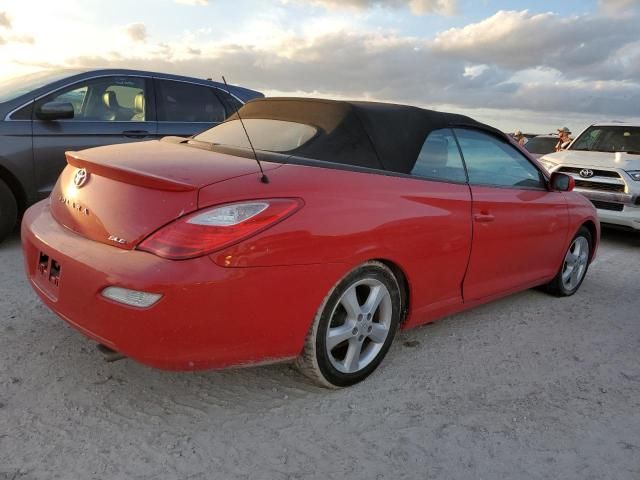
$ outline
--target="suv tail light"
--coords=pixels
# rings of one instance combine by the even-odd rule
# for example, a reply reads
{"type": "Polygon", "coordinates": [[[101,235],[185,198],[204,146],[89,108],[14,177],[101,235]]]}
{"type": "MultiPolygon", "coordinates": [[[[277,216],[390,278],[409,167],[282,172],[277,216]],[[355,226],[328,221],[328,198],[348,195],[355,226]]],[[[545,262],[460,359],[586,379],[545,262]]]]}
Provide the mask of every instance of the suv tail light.
{"type": "Polygon", "coordinates": [[[302,199],[263,199],[226,204],[201,210],[183,217],[163,227],[142,241],[137,248],[167,259],[180,260],[202,256],[235,244],[261,232],[291,215],[303,206],[302,199]]]}

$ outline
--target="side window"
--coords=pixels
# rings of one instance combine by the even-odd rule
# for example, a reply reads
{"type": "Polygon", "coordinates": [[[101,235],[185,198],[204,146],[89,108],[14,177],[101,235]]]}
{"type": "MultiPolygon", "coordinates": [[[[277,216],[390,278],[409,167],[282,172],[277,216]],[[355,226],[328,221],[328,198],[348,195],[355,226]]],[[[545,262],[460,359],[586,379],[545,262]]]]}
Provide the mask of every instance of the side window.
{"type": "Polygon", "coordinates": [[[53,101],[58,102],[71,103],[74,108],[74,118],[78,118],[82,114],[84,101],[89,87],[85,85],[76,89],[57,95],[53,101]]]}
{"type": "Polygon", "coordinates": [[[32,115],[34,104],[34,102],[32,102],[22,108],[11,115],[11,120],[32,120],[32,115]]]}
{"type": "Polygon", "coordinates": [[[456,142],[454,135],[450,129],[439,129],[431,132],[426,139],[419,154],[415,164],[411,172],[412,175],[424,178],[444,181],[457,182],[466,182],[466,176],[463,164],[456,142]]]}
{"type": "Polygon", "coordinates": [[[147,120],[145,96],[145,79],[136,77],[104,77],[77,83],[56,92],[36,102],[36,112],[41,105],[50,102],[56,102],[71,103],[74,108],[74,121],[143,121],[147,120]]]}
{"type": "Polygon", "coordinates": [[[227,116],[231,115],[241,108],[244,105],[234,97],[228,93],[220,89],[216,89],[215,91],[217,95],[221,100],[225,107],[227,112],[227,116]]]}
{"type": "Polygon", "coordinates": [[[470,183],[478,185],[533,188],[544,188],[543,177],[536,167],[523,155],[511,145],[485,133],[473,130],[461,129],[455,129],[455,133],[459,142],[467,169],[470,183]]]}
{"type": "Polygon", "coordinates": [[[226,117],[225,108],[211,88],[187,83],[164,80],[157,80],[158,99],[157,104],[159,121],[180,122],[195,122],[216,123],[223,122],[226,117]]]}

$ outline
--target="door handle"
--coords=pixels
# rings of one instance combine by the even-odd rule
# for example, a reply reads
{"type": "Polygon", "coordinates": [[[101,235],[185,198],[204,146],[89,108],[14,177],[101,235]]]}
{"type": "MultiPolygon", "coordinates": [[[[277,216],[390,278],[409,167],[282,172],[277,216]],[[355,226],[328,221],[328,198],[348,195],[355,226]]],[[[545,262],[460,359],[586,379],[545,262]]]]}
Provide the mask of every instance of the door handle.
{"type": "Polygon", "coordinates": [[[495,219],[494,215],[493,215],[486,211],[482,211],[479,213],[477,213],[473,215],[475,221],[481,223],[488,223],[494,221],[495,219]]]}
{"type": "Polygon", "coordinates": [[[143,138],[148,136],[149,132],[145,130],[127,130],[122,132],[122,133],[125,137],[132,138],[143,138]]]}

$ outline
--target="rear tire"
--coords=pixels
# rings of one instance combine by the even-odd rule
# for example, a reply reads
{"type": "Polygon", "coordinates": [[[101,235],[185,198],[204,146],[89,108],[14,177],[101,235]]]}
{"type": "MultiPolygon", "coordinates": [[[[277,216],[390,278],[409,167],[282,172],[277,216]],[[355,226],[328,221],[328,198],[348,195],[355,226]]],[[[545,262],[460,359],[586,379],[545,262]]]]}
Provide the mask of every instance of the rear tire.
{"type": "Polygon", "coordinates": [[[321,386],[331,388],[345,387],[362,381],[376,369],[388,351],[395,336],[399,323],[402,310],[400,288],[396,278],[390,269],[380,262],[370,261],[353,270],[335,285],[326,296],[317,313],[306,339],[303,352],[296,362],[296,366],[302,373],[321,386]]]}
{"type": "Polygon", "coordinates": [[[580,287],[586,275],[588,269],[591,256],[592,246],[592,237],[590,231],[584,226],[578,230],[566,252],[559,270],[554,279],[543,287],[544,290],[556,296],[570,296],[576,293],[580,287]]]}
{"type": "Polygon", "coordinates": [[[12,191],[1,179],[0,182],[0,242],[2,242],[14,229],[17,223],[18,211],[17,203],[12,191]]]}

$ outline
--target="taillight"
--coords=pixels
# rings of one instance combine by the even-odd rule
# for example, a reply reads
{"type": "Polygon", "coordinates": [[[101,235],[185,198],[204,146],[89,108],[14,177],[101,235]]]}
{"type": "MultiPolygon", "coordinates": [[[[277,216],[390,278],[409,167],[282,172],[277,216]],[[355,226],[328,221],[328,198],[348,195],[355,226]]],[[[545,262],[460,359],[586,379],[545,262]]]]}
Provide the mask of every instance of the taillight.
{"type": "Polygon", "coordinates": [[[208,254],[235,244],[261,232],[289,216],[302,207],[303,203],[301,199],[267,199],[227,204],[201,210],[181,218],[155,232],[143,241],[137,248],[165,258],[177,260],[192,258],[208,254]]]}

